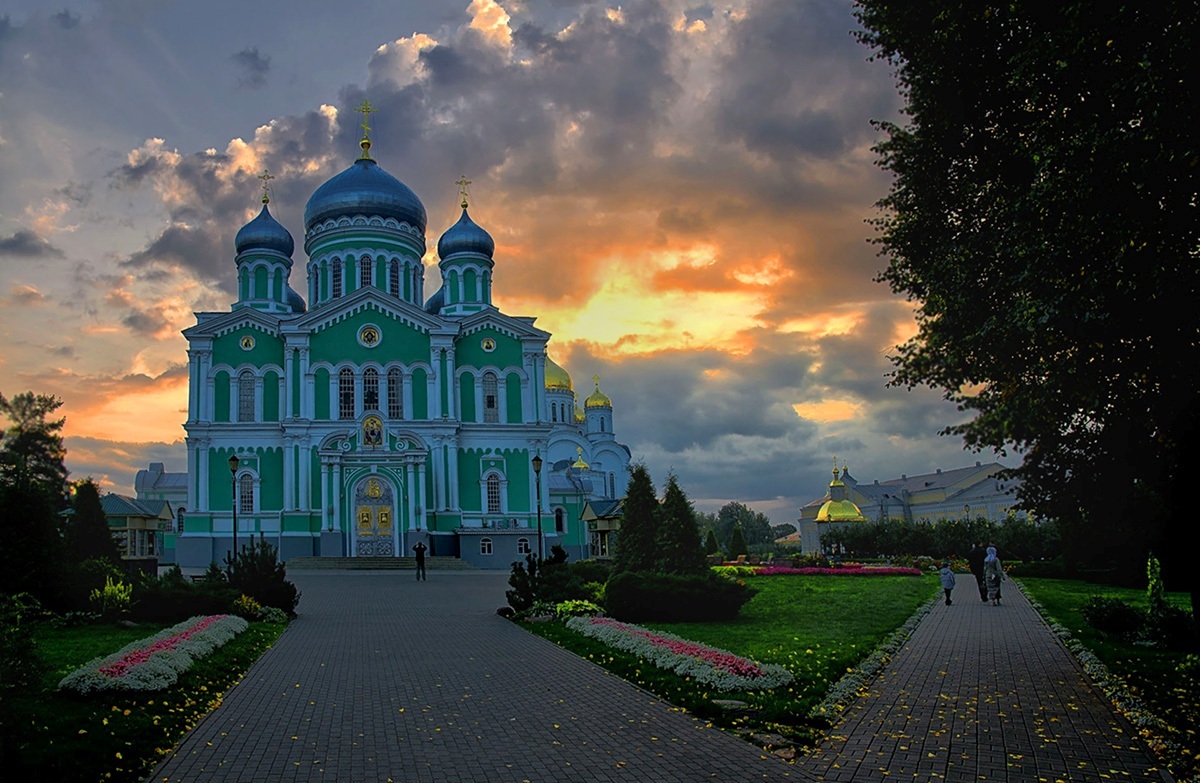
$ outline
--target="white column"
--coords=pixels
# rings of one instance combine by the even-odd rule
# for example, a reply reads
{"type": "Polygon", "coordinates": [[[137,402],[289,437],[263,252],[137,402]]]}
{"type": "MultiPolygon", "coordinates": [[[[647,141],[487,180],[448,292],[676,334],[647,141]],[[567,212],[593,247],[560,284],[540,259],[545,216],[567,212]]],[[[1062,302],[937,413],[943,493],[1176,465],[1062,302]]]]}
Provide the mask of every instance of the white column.
{"type": "Polygon", "coordinates": [[[417,480],[418,506],[422,510],[417,521],[418,529],[425,529],[424,515],[429,509],[425,496],[426,468],[425,462],[417,464],[417,480]]]}
{"type": "Polygon", "coordinates": [[[321,524],[322,530],[328,530],[332,528],[332,522],[330,518],[329,499],[329,464],[322,459],[321,466],[320,502],[321,524]]]}
{"type": "Polygon", "coordinates": [[[333,508],[333,525],[336,530],[344,532],[342,524],[341,494],[342,472],[342,467],[340,463],[333,464],[333,484],[332,488],[333,508]]]}
{"type": "Polygon", "coordinates": [[[284,397],[281,407],[282,414],[284,418],[293,418],[296,414],[292,407],[293,397],[291,391],[296,381],[295,374],[296,372],[293,349],[285,345],[285,359],[284,376],[282,380],[283,393],[284,397]]]}
{"type": "Polygon", "coordinates": [[[485,419],[484,410],[483,385],[483,376],[478,376],[473,384],[475,415],[475,421],[482,423],[485,419]]]}
{"type": "Polygon", "coordinates": [[[305,439],[301,439],[294,447],[296,451],[295,457],[299,462],[299,473],[300,493],[297,508],[303,510],[311,510],[311,472],[310,453],[305,439]]]}
{"type": "Polygon", "coordinates": [[[501,375],[497,374],[497,398],[498,419],[501,424],[508,422],[507,405],[507,394],[508,374],[501,375]]]}
{"type": "Polygon", "coordinates": [[[294,461],[293,442],[291,438],[287,438],[284,443],[283,450],[283,510],[295,510],[294,461]]]}
{"type": "Polygon", "coordinates": [[[416,516],[415,512],[416,504],[416,491],[414,466],[410,460],[405,466],[406,496],[406,503],[408,523],[408,530],[416,530],[416,516]]]}
{"type": "Polygon", "coordinates": [[[446,501],[445,480],[442,462],[443,446],[443,439],[439,437],[434,439],[434,445],[430,455],[435,455],[432,468],[433,492],[433,508],[443,508],[446,501]]]}
{"type": "Polygon", "coordinates": [[[198,379],[198,370],[199,362],[195,352],[189,349],[188,354],[189,380],[189,392],[188,421],[195,421],[198,417],[199,402],[198,391],[199,386],[198,379]]]}
{"type": "Polygon", "coordinates": [[[450,499],[449,502],[450,508],[457,510],[461,508],[460,501],[458,450],[454,444],[447,445],[449,472],[450,499]]]}
{"type": "Polygon", "coordinates": [[[306,346],[300,350],[301,395],[300,406],[303,417],[310,420],[314,418],[315,408],[315,378],[310,374],[309,361],[309,351],[306,346]]]}
{"type": "Polygon", "coordinates": [[[187,442],[187,469],[188,481],[187,510],[193,511],[198,509],[197,501],[198,497],[198,483],[199,479],[198,472],[197,450],[195,441],[189,439],[187,442]]]}
{"type": "Polygon", "coordinates": [[[447,347],[446,352],[446,362],[447,366],[446,379],[448,386],[448,398],[451,409],[449,413],[451,418],[462,420],[462,409],[457,378],[454,347],[447,347]]]}
{"type": "Polygon", "coordinates": [[[196,454],[198,465],[197,475],[198,488],[197,507],[204,511],[210,511],[209,494],[209,445],[211,441],[206,438],[198,442],[196,454]]]}
{"type": "Polygon", "coordinates": [[[441,349],[435,347],[431,353],[431,371],[427,377],[427,384],[428,414],[430,419],[442,418],[440,381],[441,369],[441,349]]]}
{"type": "Polygon", "coordinates": [[[253,421],[260,422],[265,420],[264,397],[264,378],[261,376],[256,376],[254,380],[254,406],[253,421]]]}

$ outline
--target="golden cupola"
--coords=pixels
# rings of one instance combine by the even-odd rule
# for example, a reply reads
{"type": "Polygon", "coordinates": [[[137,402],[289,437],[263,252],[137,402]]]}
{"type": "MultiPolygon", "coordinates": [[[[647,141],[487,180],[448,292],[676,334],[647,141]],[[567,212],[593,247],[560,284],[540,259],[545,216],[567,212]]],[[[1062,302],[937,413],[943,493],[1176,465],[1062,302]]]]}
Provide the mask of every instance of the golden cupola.
{"type": "Polygon", "coordinates": [[[833,470],[833,479],[829,486],[830,499],[821,506],[816,517],[816,522],[860,522],[866,520],[857,505],[847,497],[847,488],[841,477],[848,473],[844,464],[840,476],[837,466],[837,461],[835,456],[833,470]]]}
{"type": "Polygon", "coordinates": [[[547,354],[546,358],[544,383],[547,390],[573,391],[572,379],[567,371],[555,362],[547,354]]]}

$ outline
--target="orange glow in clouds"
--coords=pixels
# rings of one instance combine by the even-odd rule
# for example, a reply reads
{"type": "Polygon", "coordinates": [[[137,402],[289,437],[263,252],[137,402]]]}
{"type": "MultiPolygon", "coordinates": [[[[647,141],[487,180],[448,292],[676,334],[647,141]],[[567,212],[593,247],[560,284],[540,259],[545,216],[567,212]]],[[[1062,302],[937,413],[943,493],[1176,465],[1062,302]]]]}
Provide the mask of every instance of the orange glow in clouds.
{"type": "Polygon", "coordinates": [[[62,411],[68,416],[64,434],[125,442],[172,442],[183,438],[185,434],[182,428],[188,404],[188,379],[184,377],[160,382],[144,389],[122,394],[112,394],[100,400],[93,407],[79,407],[71,404],[74,400],[68,400],[62,411]]]}

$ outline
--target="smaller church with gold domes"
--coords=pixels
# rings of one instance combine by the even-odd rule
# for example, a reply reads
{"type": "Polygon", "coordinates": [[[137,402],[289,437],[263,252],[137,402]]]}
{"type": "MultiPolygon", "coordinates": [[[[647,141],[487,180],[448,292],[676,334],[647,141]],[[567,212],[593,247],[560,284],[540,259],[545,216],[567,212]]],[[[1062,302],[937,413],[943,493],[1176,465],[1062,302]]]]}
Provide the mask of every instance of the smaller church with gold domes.
{"type": "Polygon", "coordinates": [[[612,402],[593,375],[592,392],[579,402],[572,377],[546,354],[551,335],[535,326],[535,317],[506,315],[493,304],[496,243],[469,215],[464,177],[460,217],[436,243],[442,286],[425,296],[426,210],[416,194],[373,160],[365,121],[361,156],[315,191],[304,209],[303,284],[293,288],[295,242],[290,232],[270,214],[265,172],[261,212],[236,233],[234,262],[238,295],[228,311],[196,313],[197,323],[188,329],[187,496],[176,531],[166,536],[165,560],[195,568],[222,561],[235,544],[262,537],[277,547],[281,556],[400,557],[424,542],[434,556],[456,556],[483,567],[508,568],[513,561],[561,544],[573,559],[588,557],[590,541],[580,514],[586,502],[624,495],[631,451],[616,440],[612,402]]]}

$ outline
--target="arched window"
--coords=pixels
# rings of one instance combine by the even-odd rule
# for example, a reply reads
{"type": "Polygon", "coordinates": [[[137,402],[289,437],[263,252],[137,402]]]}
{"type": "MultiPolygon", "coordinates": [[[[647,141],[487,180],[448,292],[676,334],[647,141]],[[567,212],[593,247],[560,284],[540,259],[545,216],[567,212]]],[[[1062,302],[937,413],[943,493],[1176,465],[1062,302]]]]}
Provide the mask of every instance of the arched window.
{"type": "Polygon", "coordinates": [[[402,292],[400,282],[400,266],[397,260],[394,259],[389,262],[389,293],[397,297],[402,297],[402,292]]]}
{"type": "Polygon", "coordinates": [[[354,379],[352,371],[348,368],[343,368],[339,373],[339,419],[354,419],[355,409],[354,379]]]}
{"type": "Polygon", "coordinates": [[[493,554],[492,545],[492,539],[487,537],[480,538],[480,555],[489,555],[493,554]]]}
{"type": "Polygon", "coordinates": [[[359,266],[359,287],[364,288],[372,285],[372,277],[371,260],[369,256],[365,255],[360,259],[359,266]]]}
{"type": "Polygon", "coordinates": [[[252,475],[248,473],[244,473],[239,480],[239,498],[238,509],[239,513],[254,513],[254,479],[252,475]]]}
{"type": "Polygon", "coordinates": [[[487,513],[492,514],[501,513],[501,483],[498,475],[492,474],[487,479],[486,483],[487,513]]]}
{"type": "Polygon", "coordinates": [[[186,511],[186,507],[181,507],[177,509],[175,525],[176,525],[174,532],[183,532],[184,526],[184,519],[186,511]]]}
{"type": "Polygon", "coordinates": [[[522,537],[517,540],[517,553],[520,555],[526,555],[531,554],[532,551],[530,545],[529,538],[522,537]]]}
{"type": "Polygon", "coordinates": [[[403,419],[403,378],[399,368],[393,368],[388,371],[387,379],[388,417],[392,419],[403,419]]]}
{"type": "Polygon", "coordinates": [[[616,496],[615,487],[615,473],[609,473],[608,479],[609,491],[608,496],[611,498],[616,496]]]}
{"type": "Polygon", "coordinates": [[[565,514],[563,508],[556,508],[554,512],[555,524],[555,531],[562,534],[565,530],[565,514]]]}
{"type": "Polygon", "coordinates": [[[255,420],[255,383],[254,374],[249,370],[243,370],[238,377],[238,409],[237,422],[251,422],[255,420]]]}
{"type": "Polygon", "coordinates": [[[332,264],[332,297],[337,298],[342,296],[342,264],[341,259],[335,258],[332,264]]]}
{"type": "Polygon", "coordinates": [[[378,371],[373,368],[368,368],[364,370],[363,379],[363,402],[364,410],[378,410],[379,400],[379,380],[378,371]]]}
{"type": "Polygon", "coordinates": [[[552,422],[558,422],[558,408],[557,404],[552,404],[552,422]]]}
{"type": "Polygon", "coordinates": [[[499,422],[498,394],[498,383],[495,374],[489,372],[484,375],[482,389],[483,394],[484,422],[499,422]]]}
{"type": "Polygon", "coordinates": [[[602,433],[606,431],[606,424],[605,420],[602,416],[600,419],[600,430],[602,433]]]}

